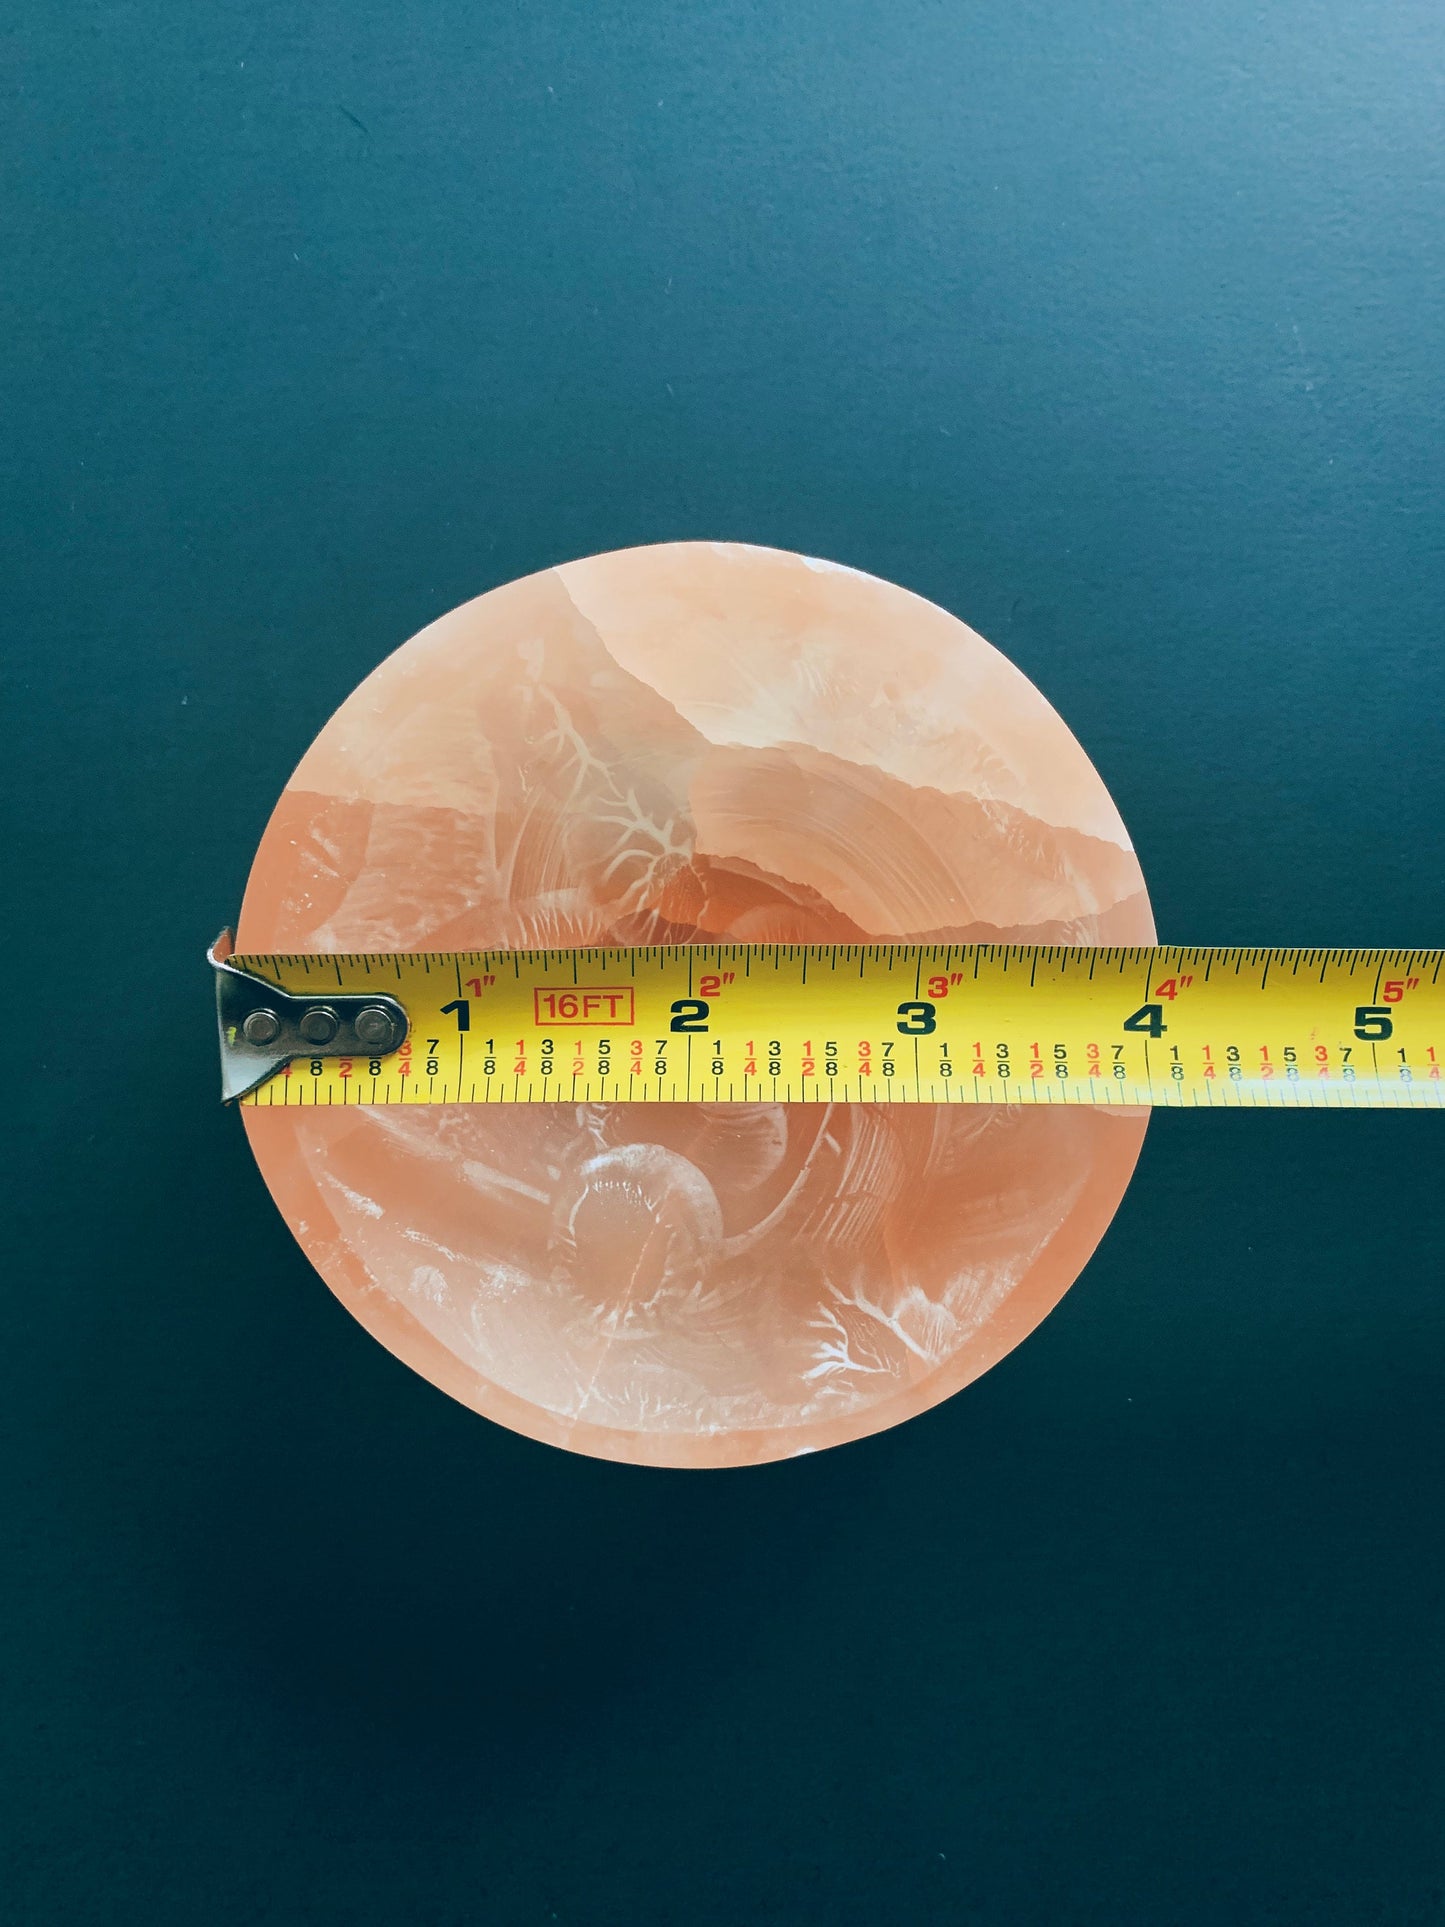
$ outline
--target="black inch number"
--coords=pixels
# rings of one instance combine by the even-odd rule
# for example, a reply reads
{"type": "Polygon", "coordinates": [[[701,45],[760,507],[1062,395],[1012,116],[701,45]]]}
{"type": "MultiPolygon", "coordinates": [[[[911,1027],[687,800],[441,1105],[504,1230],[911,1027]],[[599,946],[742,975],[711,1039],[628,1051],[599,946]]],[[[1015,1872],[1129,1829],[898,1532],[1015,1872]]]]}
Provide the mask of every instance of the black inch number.
{"type": "Polygon", "coordinates": [[[897,1009],[897,1030],[904,1035],[931,1035],[936,1029],[936,1012],[932,1003],[920,1001],[902,1002],[897,1009]]]}
{"type": "Polygon", "coordinates": [[[1122,1027],[1125,1031],[1145,1034],[1156,1039],[1161,1038],[1167,1027],[1163,1018],[1163,1006],[1157,1003],[1146,1003],[1124,1021],[1122,1027]]]}
{"type": "Polygon", "coordinates": [[[697,999],[681,999],[671,1003],[670,1010],[672,1014],[669,1029],[671,1033],[700,1033],[706,1031],[710,1008],[707,1002],[697,999]]]}
{"type": "Polygon", "coordinates": [[[442,1007],[442,1014],[455,1014],[458,1032],[468,1032],[470,1023],[470,1014],[469,999],[456,999],[442,1007]]]}
{"type": "Polygon", "coordinates": [[[1354,1034],[1358,1040],[1375,1042],[1387,1040],[1393,1034],[1393,1022],[1389,1010],[1383,1006],[1358,1006],[1355,1011],[1354,1034]]]}

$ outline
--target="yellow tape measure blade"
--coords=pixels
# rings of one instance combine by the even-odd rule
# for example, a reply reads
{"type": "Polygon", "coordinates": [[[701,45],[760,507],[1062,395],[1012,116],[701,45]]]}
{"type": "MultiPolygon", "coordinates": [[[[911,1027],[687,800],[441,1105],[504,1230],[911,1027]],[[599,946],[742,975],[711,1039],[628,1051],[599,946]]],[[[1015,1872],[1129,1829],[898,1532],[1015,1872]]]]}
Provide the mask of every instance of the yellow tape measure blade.
{"type": "Polygon", "coordinates": [[[329,1009],[338,1029],[279,1068],[245,1055],[253,1046],[222,1018],[222,1044],[265,1079],[240,1100],[255,1105],[658,1102],[1088,1104],[1231,1108],[1430,1108],[1445,1105],[1445,951],[1013,945],[782,945],[752,944],[369,955],[232,957],[227,966],[295,1001],[281,1014],[329,1009]],[[394,1050],[364,1041],[389,1035],[381,1011],[405,1012],[406,1039],[394,1050]]]}

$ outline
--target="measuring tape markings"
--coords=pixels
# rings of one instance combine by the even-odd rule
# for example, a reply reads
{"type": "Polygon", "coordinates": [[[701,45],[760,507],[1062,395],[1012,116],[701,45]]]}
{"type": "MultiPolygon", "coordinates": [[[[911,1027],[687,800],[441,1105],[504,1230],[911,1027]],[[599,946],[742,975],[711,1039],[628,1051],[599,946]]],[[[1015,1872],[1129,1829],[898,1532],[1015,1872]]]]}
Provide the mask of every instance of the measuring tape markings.
{"type": "MultiPolygon", "coordinates": [[[[1154,946],[713,944],[504,951],[236,956],[225,967],[303,998],[389,996],[405,1008],[410,1027],[400,1047],[381,1055],[300,1054],[240,1100],[259,1106],[570,1102],[903,1102],[1305,1108],[1433,1108],[1445,1105],[1445,951],[1154,946]]],[[[222,1021],[223,1058],[248,1048],[222,1021]]]]}

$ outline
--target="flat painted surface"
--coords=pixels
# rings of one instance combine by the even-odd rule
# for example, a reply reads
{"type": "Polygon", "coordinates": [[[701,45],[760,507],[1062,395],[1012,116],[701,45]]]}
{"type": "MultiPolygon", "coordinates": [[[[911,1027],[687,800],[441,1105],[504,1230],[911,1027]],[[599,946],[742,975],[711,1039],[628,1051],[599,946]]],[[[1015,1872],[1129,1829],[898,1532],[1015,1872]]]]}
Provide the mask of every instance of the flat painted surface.
{"type": "Polygon", "coordinates": [[[878,1923],[1434,1922],[1443,1908],[1440,1489],[1445,1460],[1438,1121],[1420,1115],[1161,1117],[1098,1258],[1042,1329],[969,1392],[897,1431],[801,1461],[711,1477],[588,1463],[505,1434],[439,1396],[364,1335],[307,1269],[219,1105],[201,948],[233,913],[267,810],[319,723],[385,652],[460,600],[558,560],[650,540],[724,536],[839,558],[930,596],[1004,648],[1070,722],[1131,826],[1166,941],[1415,945],[1441,941],[1445,303],[1445,23],[1434,5],[862,4],[281,7],[19,2],[3,25],[0,529],[4,939],[18,1050],[65,1065],[53,1102],[6,1121],[0,1769],[6,1917],[25,1922],[878,1923]],[[61,975],[30,982],[31,933],[70,947],[61,975]],[[164,1067],[139,1103],[125,1085],[142,1062],[164,1067]]]}

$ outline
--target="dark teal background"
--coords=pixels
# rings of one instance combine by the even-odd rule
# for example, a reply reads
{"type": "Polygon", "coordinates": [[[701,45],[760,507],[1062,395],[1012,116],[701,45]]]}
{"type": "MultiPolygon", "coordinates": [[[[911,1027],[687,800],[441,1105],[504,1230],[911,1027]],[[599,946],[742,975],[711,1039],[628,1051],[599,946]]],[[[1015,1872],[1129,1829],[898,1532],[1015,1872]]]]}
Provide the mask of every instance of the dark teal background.
{"type": "Polygon", "coordinates": [[[323,718],[387,650],[455,602],[558,559],[666,537],[736,537],[840,558],[932,596],[1001,645],[1063,710],[1133,828],[1164,936],[1176,942],[1440,943],[1445,500],[1445,21],[1435,0],[1134,5],[1132,0],[774,0],[769,4],[19,0],[0,25],[0,562],[8,1091],[1,1352],[3,1918],[24,1923],[575,1923],[579,1926],[1436,1922],[1445,1917],[1441,1127],[1434,1117],[1164,1117],[1101,1254],[1048,1324],[973,1390],[887,1437],[738,1475],[646,1472],[571,1458],[493,1429],[409,1374],[349,1321],[290,1243],[216,1089],[202,946],[234,912],[269,805],[323,718]]]}

